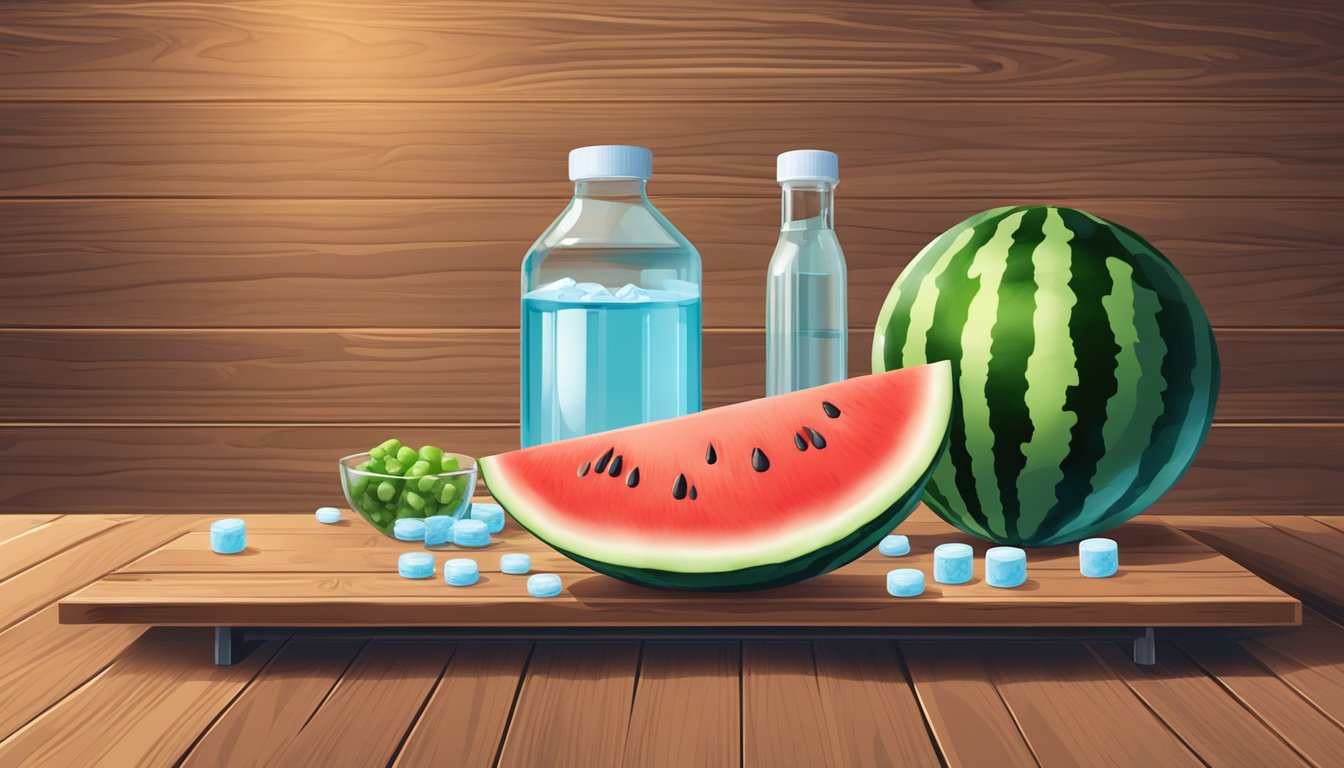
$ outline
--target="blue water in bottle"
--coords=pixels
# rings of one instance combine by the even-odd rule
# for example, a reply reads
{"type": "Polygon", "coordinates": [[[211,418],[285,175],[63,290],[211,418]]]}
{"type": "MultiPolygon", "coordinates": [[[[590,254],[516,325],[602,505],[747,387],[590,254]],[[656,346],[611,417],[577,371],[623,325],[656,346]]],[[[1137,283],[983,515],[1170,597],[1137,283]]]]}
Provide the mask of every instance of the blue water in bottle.
{"type": "Polygon", "coordinates": [[[650,203],[644,191],[651,166],[649,151],[634,147],[587,147],[570,153],[570,176],[576,183],[574,198],[525,258],[522,273],[521,348],[521,442],[524,447],[699,411],[701,403],[701,334],[700,259],[694,248],[650,203]]]}

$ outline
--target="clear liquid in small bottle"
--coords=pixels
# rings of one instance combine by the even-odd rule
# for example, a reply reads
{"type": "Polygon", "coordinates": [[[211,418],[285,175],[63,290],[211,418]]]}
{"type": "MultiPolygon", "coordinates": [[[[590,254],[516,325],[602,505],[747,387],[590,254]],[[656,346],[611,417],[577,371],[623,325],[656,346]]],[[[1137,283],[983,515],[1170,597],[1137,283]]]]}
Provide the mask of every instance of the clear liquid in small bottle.
{"type": "Polygon", "coordinates": [[[782,188],[781,232],[768,272],[766,332],[767,358],[766,395],[774,395],[843,380],[847,372],[846,264],[833,224],[833,193],[838,181],[838,162],[835,154],[819,150],[795,150],[778,156],[777,178],[782,188]]]}

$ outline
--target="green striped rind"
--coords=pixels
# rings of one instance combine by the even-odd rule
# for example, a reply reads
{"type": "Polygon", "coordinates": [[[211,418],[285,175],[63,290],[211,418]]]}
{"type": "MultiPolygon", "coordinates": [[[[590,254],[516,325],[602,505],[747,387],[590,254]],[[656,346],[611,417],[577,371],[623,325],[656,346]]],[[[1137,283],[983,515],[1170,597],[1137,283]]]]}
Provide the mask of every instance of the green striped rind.
{"type": "Polygon", "coordinates": [[[1132,231],[1080,211],[1041,206],[994,209],[965,220],[928,245],[897,280],[880,313],[873,350],[874,372],[946,359],[952,362],[955,400],[948,452],[930,479],[925,500],[938,514],[966,532],[998,543],[1041,546],[1074,541],[1099,533],[1143,511],[1175,483],[1191,463],[1211,424],[1218,386],[1218,357],[1210,325],[1190,286],[1158,251],[1132,231]]]}

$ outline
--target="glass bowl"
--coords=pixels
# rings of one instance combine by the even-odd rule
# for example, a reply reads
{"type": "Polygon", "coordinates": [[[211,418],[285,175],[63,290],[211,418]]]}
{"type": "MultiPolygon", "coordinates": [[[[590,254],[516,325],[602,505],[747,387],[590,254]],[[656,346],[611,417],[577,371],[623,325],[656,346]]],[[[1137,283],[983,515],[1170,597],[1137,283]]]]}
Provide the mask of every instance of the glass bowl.
{"type": "Polygon", "coordinates": [[[395,520],[405,518],[422,518],[434,515],[449,515],[460,519],[468,514],[477,479],[477,467],[475,458],[461,454],[443,453],[439,469],[448,471],[431,472],[409,477],[373,471],[369,464],[378,465],[367,452],[340,458],[339,469],[343,490],[349,506],[383,534],[392,537],[395,520]]]}

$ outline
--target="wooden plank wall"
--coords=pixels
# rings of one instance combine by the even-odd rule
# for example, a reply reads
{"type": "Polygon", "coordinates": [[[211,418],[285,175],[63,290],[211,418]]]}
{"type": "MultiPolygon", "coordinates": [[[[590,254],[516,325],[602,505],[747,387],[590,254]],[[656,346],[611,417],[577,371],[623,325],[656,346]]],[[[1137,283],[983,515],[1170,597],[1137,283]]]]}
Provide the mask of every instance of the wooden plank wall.
{"type": "Polygon", "coordinates": [[[301,510],[338,499],[332,459],[392,433],[484,454],[516,445],[516,276],[522,253],[568,198],[564,153],[574,145],[618,141],[646,144],[656,152],[655,200],[699,247],[705,261],[705,401],[720,405],[762,392],[763,277],[778,225],[773,155],[802,145],[836,148],[845,170],[836,215],[851,269],[852,370],[862,372],[877,310],[889,284],[923,243],[966,215],[1003,202],[1055,202],[1083,207],[1144,232],[1190,277],[1217,327],[1225,368],[1218,422],[1196,466],[1160,507],[1178,513],[1339,513],[1333,491],[1344,485],[1344,258],[1344,140],[1344,7],[1335,0],[1252,2],[1038,0],[993,2],[776,0],[772,3],[417,0],[240,0],[230,3],[11,0],[0,7],[0,510],[17,512],[301,510]]]}

